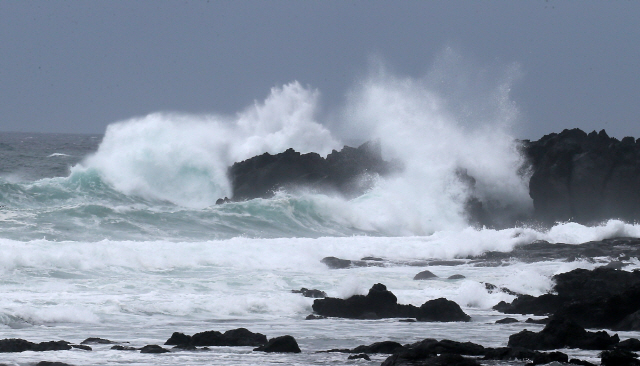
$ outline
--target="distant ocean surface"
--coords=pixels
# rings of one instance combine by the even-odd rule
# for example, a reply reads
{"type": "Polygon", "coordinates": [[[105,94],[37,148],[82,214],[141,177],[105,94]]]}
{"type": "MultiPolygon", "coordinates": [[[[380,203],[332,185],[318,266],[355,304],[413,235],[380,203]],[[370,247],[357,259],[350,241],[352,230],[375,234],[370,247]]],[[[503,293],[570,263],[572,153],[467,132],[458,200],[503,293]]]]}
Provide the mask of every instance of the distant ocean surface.
{"type": "MultiPolygon", "coordinates": [[[[512,260],[493,267],[470,259],[487,251],[506,251],[538,240],[574,244],[616,237],[640,237],[640,226],[612,220],[593,227],[561,222],[550,229],[522,226],[498,230],[468,226],[463,213],[464,190],[452,177],[458,167],[466,168],[477,180],[477,193],[487,202],[510,212],[532,209],[525,182],[513,172],[522,159],[514,151],[512,139],[490,138],[437,124],[429,126],[429,135],[406,128],[380,134],[398,140],[381,139],[387,155],[404,160],[405,174],[380,179],[371,191],[353,200],[308,191],[280,192],[273,198],[214,205],[215,199],[232,194],[224,173],[230,164],[266,151],[277,153],[288,147],[325,154],[342,145],[325,130],[283,107],[275,110],[283,115],[284,126],[264,118],[273,102],[306,92],[295,85],[274,91],[273,99],[245,112],[226,130],[214,119],[156,114],[111,125],[103,135],[0,133],[0,338],[21,338],[34,342],[62,339],[76,344],[89,337],[99,337],[136,347],[164,343],[173,332],[194,333],[209,330],[223,331],[243,327],[271,338],[287,334],[294,336],[303,352],[299,354],[264,354],[247,347],[214,347],[209,351],[179,351],[157,355],[111,350],[109,345],[95,345],[93,351],[78,350],[0,354],[0,363],[20,366],[44,360],[81,365],[281,365],[349,365],[369,362],[347,360],[347,354],[315,352],[391,340],[405,344],[428,338],[475,342],[487,346],[507,346],[508,336],[525,328],[537,331],[543,326],[534,324],[494,324],[505,315],[490,309],[501,300],[512,301],[512,294],[487,291],[485,282],[523,294],[540,295],[552,288],[552,275],[578,268],[595,268],[612,260],[605,256],[594,261],[512,260]],[[329,296],[345,298],[368,290],[374,283],[384,283],[398,298],[399,303],[418,305],[441,296],[456,301],[473,320],[469,323],[406,323],[395,320],[307,320],[313,300],[290,291],[304,287],[326,291],[329,296]],[[331,270],[320,261],[327,256],[356,260],[370,255],[384,259],[383,266],[331,270]],[[409,266],[406,262],[461,258],[460,266],[409,266]],[[429,281],[413,281],[414,275],[427,268],[439,277],[429,281]],[[454,273],[466,276],[461,280],[447,280],[454,273]]],[[[596,351],[566,350],[568,354],[598,363],[596,351]]],[[[374,354],[372,364],[379,364],[387,356],[374,354]]],[[[626,269],[640,268],[640,262],[634,258],[626,269]]],[[[622,332],[620,338],[639,335],[622,332]]]]}

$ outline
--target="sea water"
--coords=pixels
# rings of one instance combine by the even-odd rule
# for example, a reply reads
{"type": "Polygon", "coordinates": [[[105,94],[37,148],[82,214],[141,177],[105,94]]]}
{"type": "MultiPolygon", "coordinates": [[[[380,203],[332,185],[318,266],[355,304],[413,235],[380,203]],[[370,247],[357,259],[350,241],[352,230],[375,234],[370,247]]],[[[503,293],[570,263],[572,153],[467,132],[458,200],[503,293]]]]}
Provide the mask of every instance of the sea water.
{"type": "MultiPolygon", "coordinates": [[[[111,345],[94,345],[92,351],[79,350],[0,354],[0,364],[25,365],[44,360],[81,365],[158,365],[265,364],[326,365],[369,364],[362,360],[349,361],[346,354],[317,352],[388,340],[405,344],[429,338],[476,342],[487,347],[506,346],[509,336],[523,329],[541,330],[535,323],[494,324],[506,316],[491,309],[499,302],[515,298],[506,292],[486,290],[485,283],[536,296],[553,289],[552,275],[578,268],[591,269],[610,262],[608,257],[577,261],[512,259],[497,266],[471,259],[487,251],[506,251],[538,240],[574,244],[616,237],[640,237],[640,226],[613,220],[591,227],[568,222],[545,228],[518,224],[498,229],[470,226],[463,204],[473,194],[498,218],[525,215],[533,209],[528,193],[526,165],[508,128],[513,112],[500,87],[491,98],[494,111],[474,125],[465,120],[468,111],[455,110],[422,82],[379,75],[355,88],[344,112],[352,126],[329,129],[330,123],[317,121],[318,92],[294,82],[274,89],[267,98],[232,116],[157,113],[111,124],[103,135],[0,133],[0,338],[21,338],[34,342],[62,339],[76,344],[89,337],[100,337],[134,347],[164,343],[174,331],[189,334],[210,330],[224,331],[241,327],[273,337],[292,334],[302,348],[302,354],[265,354],[246,347],[214,347],[209,351],[180,351],[156,355],[110,350],[111,345]],[[381,141],[384,157],[402,162],[403,172],[389,177],[375,177],[375,186],[359,198],[345,199],[338,194],[301,189],[277,193],[273,198],[214,205],[216,199],[233,194],[225,170],[232,163],[266,152],[279,153],[290,147],[302,152],[316,151],[325,156],[349,137],[344,131],[381,141]],[[313,300],[290,291],[304,287],[326,291],[329,296],[344,298],[365,293],[375,283],[383,283],[404,304],[418,305],[441,296],[456,302],[473,318],[469,323],[399,322],[395,319],[369,320],[326,319],[308,320],[313,300]],[[328,255],[355,261],[368,256],[383,258],[382,266],[330,269],[320,261],[328,255]],[[419,261],[459,259],[457,265],[411,265],[419,261]],[[414,281],[413,276],[427,268],[439,277],[428,281],[414,281]],[[457,178],[460,168],[477,180],[472,188],[457,178]],[[464,279],[448,280],[454,274],[462,274],[464,279]]],[[[571,355],[597,362],[596,351],[564,350],[571,355]]],[[[387,356],[373,355],[371,364],[378,364],[387,356]]],[[[640,336],[634,332],[622,332],[621,339],[640,336]]],[[[625,271],[640,267],[635,257],[625,271]]],[[[514,315],[522,322],[529,316],[514,315]]]]}

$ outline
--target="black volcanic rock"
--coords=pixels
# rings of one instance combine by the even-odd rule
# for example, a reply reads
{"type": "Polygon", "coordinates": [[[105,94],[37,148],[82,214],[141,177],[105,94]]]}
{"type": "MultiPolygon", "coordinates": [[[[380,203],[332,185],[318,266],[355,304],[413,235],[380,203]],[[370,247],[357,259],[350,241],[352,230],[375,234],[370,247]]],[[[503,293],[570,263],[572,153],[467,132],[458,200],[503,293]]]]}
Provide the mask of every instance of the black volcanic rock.
{"type": "Polygon", "coordinates": [[[420,272],[414,276],[413,280],[425,280],[429,279],[438,278],[438,276],[434,274],[430,271],[429,270],[425,270],[421,272],[420,272]]]}
{"type": "Polygon", "coordinates": [[[462,311],[458,305],[454,302],[443,298],[427,301],[419,308],[413,305],[398,304],[396,296],[382,284],[375,284],[369,291],[367,295],[355,295],[347,299],[333,298],[329,297],[315,300],[312,307],[315,313],[323,316],[358,319],[403,318],[416,318],[420,321],[441,321],[445,322],[460,321],[469,321],[470,317],[462,311]]]}
{"type": "Polygon", "coordinates": [[[403,347],[400,343],[395,342],[391,341],[384,341],[380,342],[376,342],[370,345],[362,345],[355,348],[349,351],[351,353],[358,353],[377,354],[381,353],[382,354],[392,354],[403,347]]]}
{"type": "Polygon", "coordinates": [[[170,351],[158,345],[146,345],[140,349],[140,353],[150,353],[154,354],[165,353],[171,352],[170,351]]]}
{"type": "Polygon", "coordinates": [[[494,323],[499,324],[507,324],[516,323],[520,322],[517,319],[509,317],[495,321],[497,322],[494,323]]]}
{"type": "Polygon", "coordinates": [[[361,359],[363,359],[367,361],[371,361],[370,357],[366,354],[363,353],[363,354],[352,355],[348,356],[348,360],[361,359]]]}
{"type": "Polygon", "coordinates": [[[0,339],[0,352],[15,352],[34,351],[38,352],[45,351],[69,350],[73,348],[68,342],[64,341],[49,341],[45,342],[35,343],[21,339],[0,339]]]}
{"type": "Polygon", "coordinates": [[[265,345],[264,345],[254,349],[254,351],[259,351],[271,353],[275,352],[280,353],[300,353],[301,351],[296,340],[291,335],[286,335],[270,339],[265,345]]]}
{"type": "Polygon", "coordinates": [[[320,290],[314,289],[301,288],[300,290],[292,290],[292,293],[297,293],[301,294],[305,297],[314,298],[323,298],[327,296],[325,292],[320,290]]]}
{"type": "Polygon", "coordinates": [[[637,188],[640,184],[640,144],[633,138],[627,137],[620,141],[607,135],[605,131],[586,133],[578,129],[573,129],[547,135],[536,141],[523,141],[523,149],[531,164],[532,173],[529,185],[529,192],[533,201],[536,219],[549,223],[572,220],[581,223],[589,224],[612,218],[618,218],[630,221],[640,219],[640,192],[637,188]]]}
{"type": "Polygon", "coordinates": [[[107,339],[98,338],[94,337],[89,337],[91,338],[87,338],[80,343],[81,344],[83,345],[88,344],[115,344],[116,342],[111,341],[107,339]]]}
{"type": "MultiPolygon", "coordinates": [[[[555,351],[546,353],[532,350],[520,347],[502,347],[498,348],[486,348],[483,360],[528,360],[532,362],[527,364],[528,365],[548,364],[552,362],[558,362],[565,363],[569,362],[568,356],[564,353],[555,351]]],[[[571,363],[583,364],[581,360],[575,360],[571,363]]]]}
{"type": "Polygon", "coordinates": [[[416,317],[418,321],[447,322],[456,322],[461,321],[466,322],[470,321],[470,317],[462,311],[458,304],[450,300],[443,298],[439,298],[425,302],[419,309],[419,313],[416,317]]]}
{"type": "Polygon", "coordinates": [[[348,197],[353,197],[361,194],[371,186],[360,179],[363,175],[386,175],[394,170],[394,164],[383,160],[381,156],[381,148],[379,143],[373,142],[368,142],[356,148],[346,146],[339,152],[335,150],[324,159],[316,153],[302,154],[291,149],[275,155],[267,153],[234,164],[229,168],[228,173],[233,189],[233,199],[237,201],[258,198],[271,198],[277,190],[300,186],[313,188],[321,190],[338,192],[348,197]]]}
{"type": "Polygon", "coordinates": [[[619,339],[617,335],[611,336],[607,333],[603,331],[595,332],[589,332],[576,323],[568,319],[559,317],[554,317],[545,327],[542,331],[537,333],[526,330],[526,329],[509,337],[508,347],[520,347],[533,350],[547,350],[565,348],[577,348],[591,350],[605,350],[610,349],[618,343],[619,339]]]}
{"type": "Polygon", "coordinates": [[[165,345],[186,346],[195,346],[199,347],[208,346],[259,346],[264,345],[267,341],[267,337],[260,333],[254,333],[244,328],[229,330],[224,333],[217,331],[208,331],[197,333],[192,336],[189,336],[175,331],[170,338],[165,343],[165,345]]]}
{"type": "Polygon", "coordinates": [[[622,350],[616,349],[618,350],[605,351],[600,354],[601,358],[601,366],[640,366],[640,361],[637,359],[638,355],[630,351],[622,350]]]}
{"type": "Polygon", "coordinates": [[[545,294],[538,297],[527,295],[520,295],[511,303],[500,302],[493,309],[506,313],[521,314],[548,315],[552,314],[570,319],[583,327],[592,328],[605,328],[617,330],[634,330],[640,326],[640,271],[628,272],[616,269],[600,267],[593,270],[578,269],[565,273],[559,274],[553,277],[556,283],[553,290],[558,294],[545,294]]]}
{"type": "Polygon", "coordinates": [[[465,358],[461,355],[479,356],[486,354],[483,346],[468,342],[463,343],[449,340],[436,341],[438,340],[428,338],[421,341],[398,349],[382,363],[382,366],[417,365],[480,365],[473,359],[465,358]]]}

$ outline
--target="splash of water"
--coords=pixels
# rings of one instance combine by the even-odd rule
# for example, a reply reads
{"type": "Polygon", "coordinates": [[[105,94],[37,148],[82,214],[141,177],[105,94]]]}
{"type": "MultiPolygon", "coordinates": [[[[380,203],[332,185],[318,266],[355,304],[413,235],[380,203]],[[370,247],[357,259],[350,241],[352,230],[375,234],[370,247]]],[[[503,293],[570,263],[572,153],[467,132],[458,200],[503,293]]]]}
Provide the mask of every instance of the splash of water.
{"type": "Polygon", "coordinates": [[[231,196],[231,187],[226,175],[227,167],[234,163],[265,152],[278,153],[291,147],[302,152],[317,152],[326,154],[340,145],[323,126],[314,119],[318,95],[316,91],[303,88],[299,83],[294,82],[279,88],[273,88],[268,98],[262,103],[258,103],[233,117],[209,115],[202,116],[156,113],[110,125],[97,152],[72,171],[97,170],[103,179],[125,194],[140,195],[147,198],[169,201],[182,206],[197,208],[213,205],[218,197],[231,196]]]}
{"type": "MultiPolygon", "coordinates": [[[[374,188],[364,196],[348,201],[337,197],[313,198],[320,215],[348,227],[390,235],[422,235],[445,229],[460,229],[468,226],[467,206],[471,198],[479,202],[486,211],[509,217],[527,212],[531,207],[526,180],[517,173],[523,162],[510,131],[518,113],[509,97],[510,77],[489,88],[488,97],[478,98],[467,104],[450,98],[463,98],[464,94],[438,90],[438,83],[451,76],[450,63],[439,61],[450,69],[436,67],[428,76],[418,79],[393,76],[380,67],[351,91],[333,132],[318,121],[319,93],[295,82],[273,89],[264,102],[255,104],[234,116],[200,116],[158,113],[110,125],[96,154],[74,168],[72,172],[95,171],[108,183],[125,194],[166,201],[186,207],[199,208],[213,205],[217,198],[231,195],[231,187],[225,172],[231,164],[265,152],[278,153],[291,147],[303,153],[313,151],[324,155],[341,146],[340,138],[380,140],[386,157],[400,160],[405,168],[401,174],[378,180],[374,188]]],[[[456,88],[467,87],[458,80],[456,88]]]]}

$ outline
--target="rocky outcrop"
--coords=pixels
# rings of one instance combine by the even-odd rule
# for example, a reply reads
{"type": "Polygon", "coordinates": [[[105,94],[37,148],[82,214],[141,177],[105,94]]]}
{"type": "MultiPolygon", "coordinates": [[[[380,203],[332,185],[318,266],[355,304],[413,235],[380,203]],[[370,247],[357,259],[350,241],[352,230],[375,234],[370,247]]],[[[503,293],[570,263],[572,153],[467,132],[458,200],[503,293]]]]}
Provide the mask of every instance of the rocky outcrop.
{"type": "Polygon", "coordinates": [[[419,321],[448,322],[463,321],[469,321],[470,317],[462,311],[457,303],[443,298],[427,301],[421,306],[397,304],[397,297],[382,284],[376,284],[369,291],[367,295],[355,295],[347,299],[331,298],[331,297],[315,300],[313,306],[314,312],[323,316],[359,319],[402,318],[415,318],[419,321]]]}
{"type": "Polygon", "coordinates": [[[638,316],[640,309],[640,271],[628,272],[610,268],[597,268],[593,270],[578,269],[557,275],[553,277],[556,283],[553,289],[557,294],[546,294],[536,297],[528,295],[521,295],[509,304],[501,302],[493,308],[504,313],[521,314],[547,315],[552,314],[570,319],[583,327],[592,328],[604,328],[618,330],[640,330],[638,316]]]}
{"type": "Polygon", "coordinates": [[[322,191],[336,192],[348,197],[358,196],[371,186],[371,182],[361,178],[371,175],[385,175],[394,171],[396,165],[382,159],[380,143],[368,142],[356,148],[346,146],[340,151],[334,151],[325,158],[316,153],[302,154],[291,149],[281,153],[273,155],[266,153],[232,165],[227,172],[233,187],[233,200],[238,201],[256,198],[268,198],[273,196],[276,191],[301,186],[322,191]]]}
{"type": "Polygon", "coordinates": [[[607,135],[605,131],[586,133],[579,129],[573,129],[547,135],[536,141],[523,141],[524,152],[531,164],[531,174],[529,190],[534,206],[534,218],[543,222],[572,221],[587,224],[613,218],[617,218],[630,221],[640,219],[640,141],[630,137],[626,137],[620,141],[607,135]]]}

